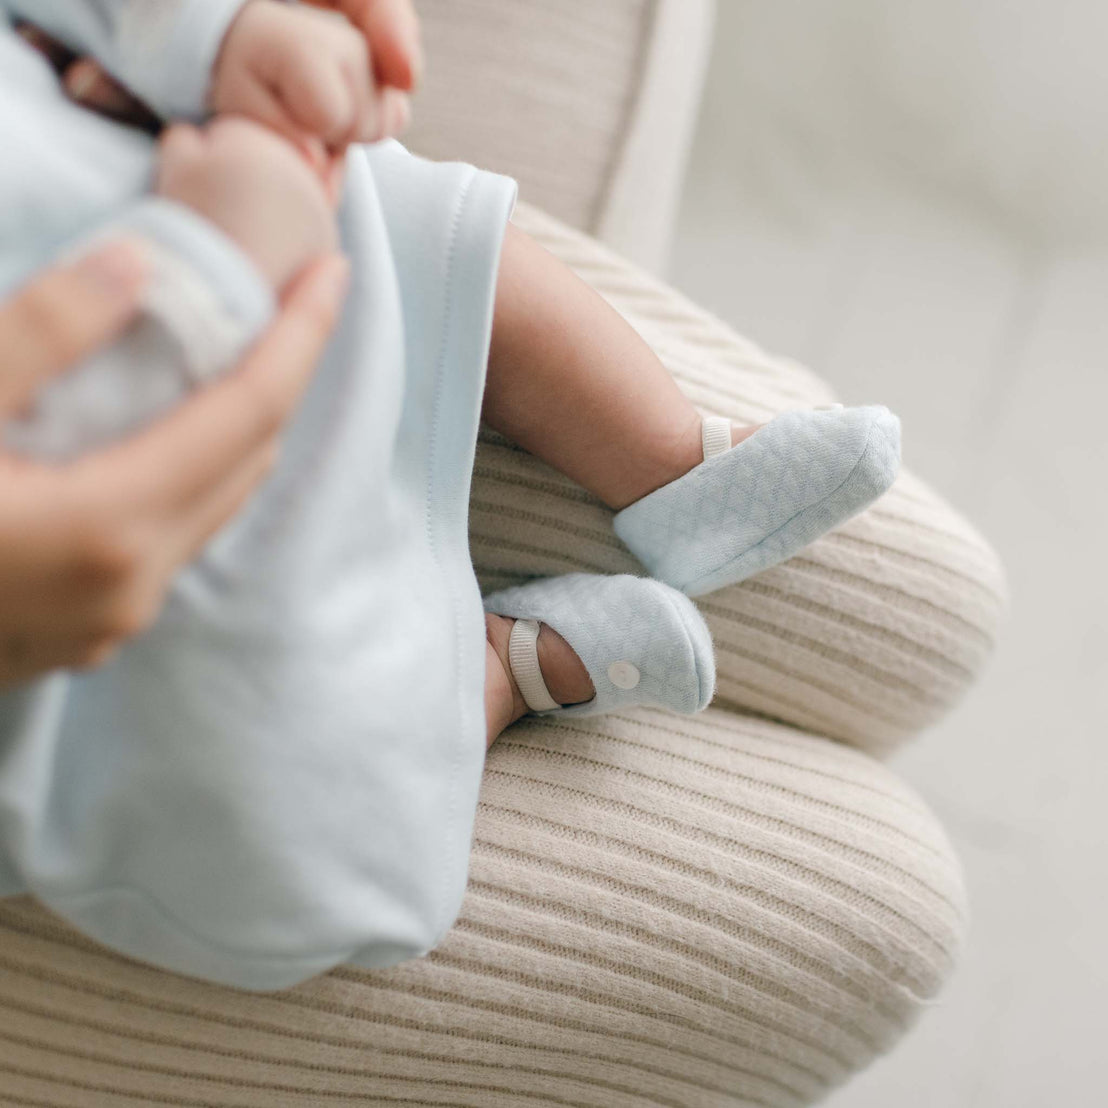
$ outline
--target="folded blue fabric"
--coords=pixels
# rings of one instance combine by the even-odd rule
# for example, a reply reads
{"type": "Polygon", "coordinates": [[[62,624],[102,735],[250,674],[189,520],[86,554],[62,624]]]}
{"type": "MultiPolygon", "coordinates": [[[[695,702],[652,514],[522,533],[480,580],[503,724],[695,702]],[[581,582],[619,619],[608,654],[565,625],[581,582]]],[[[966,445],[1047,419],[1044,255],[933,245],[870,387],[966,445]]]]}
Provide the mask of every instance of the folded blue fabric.
{"type": "Polygon", "coordinates": [[[691,596],[703,595],[742,580],[788,558],[826,532],[861,511],[890,487],[897,474],[900,457],[900,424],[896,416],[880,405],[827,411],[817,410],[786,412],[731,449],[700,464],[684,476],[645,496],[614,516],[615,532],[652,575],[691,596]]]}
{"type": "MultiPolygon", "coordinates": [[[[94,940],[169,970],[247,989],[285,989],[343,962],[378,968],[427,954],[451,927],[463,900],[486,747],[484,614],[468,551],[467,510],[502,240],[516,192],[513,182],[466,166],[427,163],[390,142],[350,149],[339,224],[352,272],[347,308],[283,437],[280,459],[250,502],[173,580],[157,624],[94,673],[59,673],[0,695],[0,897],[29,893],[94,940]]],[[[90,229],[123,225],[194,265],[248,328],[264,322],[269,291],[251,297],[249,262],[214,229],[145,197],[158,153],[153,142],[69,104],[49,67],[11,32],[0,13],[0,200],[0,300],[67,242],[84,242],[90,229]]],[[[62,452],[86,450],[90,433],[147,420],[145,377],[167,382],[173,404],[193,387],[172,344],[157,331],[75,368],[87,406],[35,407],[62,452]],[[100,375],[112,363],[124,377],[100,375]]],[[[134,0],[134,12],[167,6],[134,0]]]]}
{"type": "Polygon", "coordinates": [[[659,706],[690,715],[708,706],[715,689],[715,663],[710,633],[700,613],[685,596],[660,582],[629,575],[607,576],[572,574],[537,581],[489,595],[484,600],[485,611],[513,618],[538,620],[559,633],[583,661],[597,693],[588,703],[536,713],[545,716],[597,715],[639,705],[659,706]]]}

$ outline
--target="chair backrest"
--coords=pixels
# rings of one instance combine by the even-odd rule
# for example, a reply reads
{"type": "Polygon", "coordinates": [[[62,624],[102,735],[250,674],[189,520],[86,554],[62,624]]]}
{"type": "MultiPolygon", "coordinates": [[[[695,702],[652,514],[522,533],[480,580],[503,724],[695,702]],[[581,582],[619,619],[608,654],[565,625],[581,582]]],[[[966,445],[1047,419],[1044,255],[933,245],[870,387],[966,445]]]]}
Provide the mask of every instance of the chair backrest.
{"type": "Polygon", "coordinates": [[[642,264],[658,269],[665,254],[699,99],[714,5],[706,0],[417,0],[429,61],[426,85],[416,100],[413,125],[405,139],[414,151],[439,159],[463,159],[518,179],[523,198],[578,228],[598,236],[642,264]]]}

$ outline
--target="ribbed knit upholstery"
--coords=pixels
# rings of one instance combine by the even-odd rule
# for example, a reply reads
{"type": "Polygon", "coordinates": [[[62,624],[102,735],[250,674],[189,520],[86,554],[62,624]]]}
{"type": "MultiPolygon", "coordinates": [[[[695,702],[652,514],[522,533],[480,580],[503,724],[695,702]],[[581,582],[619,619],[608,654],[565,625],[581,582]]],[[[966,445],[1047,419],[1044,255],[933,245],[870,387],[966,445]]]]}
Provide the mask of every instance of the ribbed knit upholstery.
{"type": "MultiPolygon", "coordinates": [[[[580,720],[522,722],[490,750],[475,830],[469,888],[458,922],[430,957],[380,972],[343,967],[283,993],[258,996],[176,976],[123,958],[88,940],[28,898],[0,901],[0,1106],[50,1108],[317,1108],[328,1105],[501,1108],[789,1108],[810,1104],[895,1042],[950,971],[965,920],[960,871],[942,831],[915,795],[867,754],[808,730],[882,753],[946,711],[973,680],[989,650],[1004,597],[1000,568],[986,543],[922,483],[906,475],[875,508],[782,566],[700,602],[718,644],[718,706],[691,720],[651,709],[580,720]]],[[[473,161],[520,177],[524,197],[652,262],[662,255],[694,107],[709,0],[417,0],[432,62],[409,141],[418,152],[473,161]]],[[[831,399],[827,387],[807,370],[766,353],[589,239],[523,205],[516,221],[580,271],[646,335],[696,403],[706,411],[746,421],[831,399]]],[[[609,511],[541,463],[487,432],[479,447],[472,503],[472,549],[486,590],[578,569],[616,573],[638,568],[611,531],[609,511]]]]}
{"type": "Polygon", "coordinates": [[[948,973],[964,916],[959,874],[942,832],[917,798],[882,766],[851,749],[769,722],[713,709],[692,721],[648,709],[624,715],[563,723],[527,722],[510,731],[490,752],[479,812],[468,893],[458,923],[432,956],[381,972],[342,968],[281,994],[251,995],[165,974],[114,955],[71,930],[26,898],[0,902],[0,1104],[109,1108],[148,1104],[313,1108],[326,1104],[584,1108],[716,1108],[808,1105],[895,1040],[948,973]]]}
{"type": "MultiPolygon", "coordinates": [[[[781,566],[697,601],[716,638],[718,679],[717,704],[764,713],[881,754],[942,716],[971,685],[991,650],[1005,602],[1004,574],[993,551],[971,526],[919,480],[906,473],[874,507],[781,566]]],[[[784,409],[826,403],[833,398],[824,382],[799,365],[766,354],[710,315],[585,236],[522,204],[515,222],[575,268],[647,337],[686,392],[703,410],[747,423],[759,422],[784,409]]],[[[471,547],[484,587],[491,591],[526,579],[580,569],[601,573],[637,572],[637,564],[611,531],[611,511],[568,480],[488,430],[479,445],[471,510],[471,547]]]]}
{"type": "MultiPolygon", "coordinates": [[[[0,1107],[117,1108],[159,1104],[208,1108],[314,1108],[329,1104],[494,1108],[791,1108],[812,1103],[896,1041],[951,969],[965,921],[960,870],[941,829],[917,797],[885,768],[855,748],[732,709],[741,703],[880,749],[937,715],[969,682],[987,651],[1000,602],[1000,574],[986,545],[921,484],[907,477],[877,509],[793,561],[704,603],[718,640],[724,706],[690,719],[648,709],[581,720],[523,722],[490,750],[476,825],[467,897],[456,925],[430,957],[380,972],[343,967],[281,994],[251,995],[176,976],[124,959],[84,938],[26,897],[0,902],[0,1107]]],[[[700,404],[744,419],[829,398],[808,372],[765,355],[695,308],[559,224],[522,208],[518,221],[574,264],[647,332],[700,404]]],[[[633,567],[611,533],[608,512],[533,459],[490,436],[482,442],[473,497],[474,551],[489,585],[581,568],[614,572],[633,567]]]]}

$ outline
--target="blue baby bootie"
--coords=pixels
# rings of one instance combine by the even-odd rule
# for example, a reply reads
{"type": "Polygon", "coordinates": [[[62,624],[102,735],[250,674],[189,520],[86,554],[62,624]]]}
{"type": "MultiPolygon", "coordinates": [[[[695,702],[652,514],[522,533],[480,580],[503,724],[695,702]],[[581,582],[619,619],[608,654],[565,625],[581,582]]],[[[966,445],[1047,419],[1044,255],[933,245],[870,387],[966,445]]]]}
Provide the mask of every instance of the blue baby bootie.
{"type": "Polygon", "coordinates": [[[826,532],[858,513],[890,488],[899,469],[901,424],[885,406],[836,408],[785,412],[732,448],[730,422],[715,417],[704,420],[704,462],[680,478],[636,501],[613,517],[615,532],[652,575],[691,596],[700,596],[742,580],[788,558],[826,532]]]}
{"type": "Polygon", "coordinates": [[[657,581],[628,575],[608,576],[573,574],[540,580],[489,595],[484,601],[485,611],[515,619],[509,642],[509,659],[513,676],[531,712],[543,715],[597,715],[639,705],[664,707],[688,715],[706,708],[715,689],[715,664],[710,632],[696,608],[684,595],[657,581]],[[595,698],[582,704],[562,708],[549,694],[539,666],[536,643],[541,621],[560,634],[582,660],[595,688],[595,698]]]}

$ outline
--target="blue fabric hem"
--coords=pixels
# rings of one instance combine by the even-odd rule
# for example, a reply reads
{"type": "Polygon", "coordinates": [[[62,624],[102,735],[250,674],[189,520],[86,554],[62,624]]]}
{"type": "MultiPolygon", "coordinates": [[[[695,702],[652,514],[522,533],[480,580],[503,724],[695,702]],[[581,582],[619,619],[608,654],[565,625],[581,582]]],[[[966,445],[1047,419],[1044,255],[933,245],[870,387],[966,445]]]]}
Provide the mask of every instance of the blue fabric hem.
{"type": "MultiPolygon", "coordinates": [[[[451,793],[447,816],[450,837],[473,829],[476,795],[485,755],[484,657],[481,651],[466,650],[466,637],[475,634],[483,638],[484,616],[479,589],[469,556],[468,509],[477,434],[486,376],[499,263],[504,235],[516,198],[514,183],[509,188],[505,179],[475,171],[458,206],[449,263],[448,300],[438,372],[432,441],[437,444],[447,422],[454,422],[450,433],[458,435],[458,411],[468,411],[463,431],[468,437],[465,466],[445,467],[442,458],[458,456],[449,450],[436,450],[432,460],[427,516],[433,551],[454,599],[454,626],[459,675],[459,721],[450,771],[451,793]],[[460,779],[467,756],[476,767],[476,782],[470,780],[464,792],[475,802],[463,811],[458,810],[460,779]],[[471,373],[450,372],[450,360],[478,367],[475,390],[471,373]],[[475,271],[490,274],[487,283],[458,280],[458,273],[475,271]],[[480,739],[476,751],[464,749],[470,735],[480,739]],[[460,254],[470,264],[460,268],[454,264],[460,254]],[[487,233],[490,227],[500,228],[495,237],[487,233]]],[[[448,848],[443,854],[443,907],[434,947],[453,924],[464,895],[467,873],[449,889],[451,871],[447,861],[453,854],[448,848]]]]}

